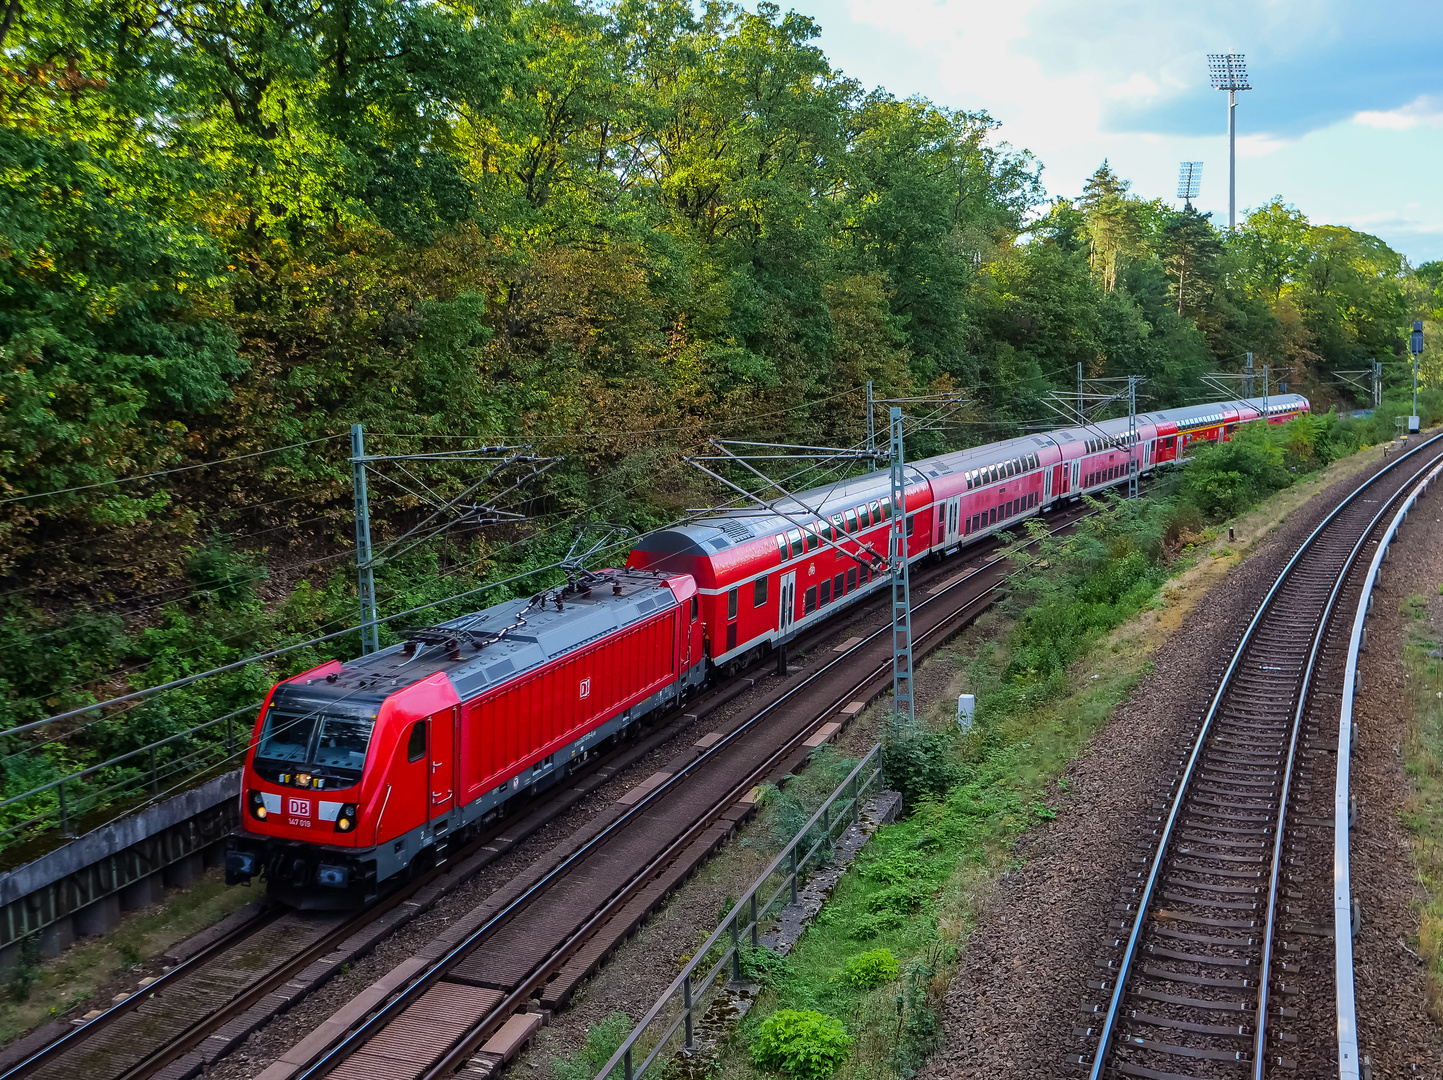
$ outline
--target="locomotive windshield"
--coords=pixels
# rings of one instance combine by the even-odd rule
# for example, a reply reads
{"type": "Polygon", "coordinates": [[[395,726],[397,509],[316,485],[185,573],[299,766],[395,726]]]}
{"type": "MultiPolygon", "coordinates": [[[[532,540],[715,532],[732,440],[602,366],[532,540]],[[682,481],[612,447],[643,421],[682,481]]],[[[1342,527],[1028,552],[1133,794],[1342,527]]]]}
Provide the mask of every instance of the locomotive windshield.
{"type": "Polygon", "coordinates": [[[265,776],[285,782],[283,776],[304,773],[324,782],[320,786],[346,786],[360,779],[374,722],[374,717],[328,715],[317,711],[301,712],[272,707],[268,712],[256,751],[255,768],[265,776]]]}

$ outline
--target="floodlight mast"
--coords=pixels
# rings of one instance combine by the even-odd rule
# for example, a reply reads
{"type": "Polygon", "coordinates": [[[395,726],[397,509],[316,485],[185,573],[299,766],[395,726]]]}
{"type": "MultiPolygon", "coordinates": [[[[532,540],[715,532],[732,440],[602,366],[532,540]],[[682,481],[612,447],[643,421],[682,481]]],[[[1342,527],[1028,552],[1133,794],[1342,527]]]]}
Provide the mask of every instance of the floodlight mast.
{"type": "Polygon", "coordinates": [[[1230,52],[1222,54],[1208,54],[1208,64],[1213,88],[1228,91],[1229,177],[1229,231],[1234,230],[1236,223],[1235,145],[1236,121],[1236,92],[1251,89],[1246,70],[1244,54],[1230,52]]]}
{"type": "Polygon", "coordinates": [[[1184,200],[1186,209],[1192,209],[1191,200],[1198,197],[1203,163],[1199,161],[1180,161],[1177,197],[1184,200]]]}

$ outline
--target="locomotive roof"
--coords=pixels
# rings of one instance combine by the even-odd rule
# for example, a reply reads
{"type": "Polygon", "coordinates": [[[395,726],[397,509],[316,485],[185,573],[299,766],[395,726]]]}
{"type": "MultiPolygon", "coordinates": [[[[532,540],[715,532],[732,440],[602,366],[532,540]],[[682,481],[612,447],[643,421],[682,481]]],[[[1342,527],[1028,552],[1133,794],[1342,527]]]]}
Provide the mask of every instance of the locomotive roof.
{"type": "MultiPolygon", "coordinates": [[[[714,514],[691,523],[647,535],[637,546],[645,551],[706,556],[755,539],[772,536],[797,526],[784,515],[757,508],[714,514]]],[[[1086,428],[1066,428],[1003,440],[908,463],[909,487],[923,478],[930,479],[989,465],[1068,442],[1083,441],[1101,434],[1114,437],[1127,434],[1129,421],[1125,417],[1093,423],[1086,428]]],[[[795,498],[782,499],[774,505],[797,520],[812,520],[814,516],[828,517],[872,500],[890,497],[890,470],[880,470],[799,493],[795,498]]],[[[1302,395],[1288,394],[1217,402],[1137,415],[1138,423],[1197,424],[1247,405],[1262,413],[1266,401],[1269,414],[1308,404],[1302,395]]]]}
{"type": "MultiPolygon", "coordinates": [[[[344,663],[334,682],[325,677],[281,685],[275,696],[286,705],[338,715],[374,716],[385,697],[438,673],[445,672],[463,701],[588,643],[679,603],[667,581],[677,576],[645,570],[605,571],[606,579],[587,590],[581,587],[550,591],[524,615],[525,623],[477,651],[459,634],[463,659],[449,660],[445,646],[421,644],[410,658],[403,643],[344,663]]],[[[516,622],[530,597],[506,601],[427,629],[469,631],[488,636],[516,622]]]]}

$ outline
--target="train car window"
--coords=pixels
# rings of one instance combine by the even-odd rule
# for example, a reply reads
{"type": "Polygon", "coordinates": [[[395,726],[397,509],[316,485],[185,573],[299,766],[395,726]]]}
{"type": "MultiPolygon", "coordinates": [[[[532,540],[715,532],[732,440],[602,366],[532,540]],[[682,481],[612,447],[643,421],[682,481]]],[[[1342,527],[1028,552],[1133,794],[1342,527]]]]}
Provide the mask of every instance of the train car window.
{"type": "Polygon", "coordinates": [[[787,537],[790,547],[790,554],[793,558],[798,557],[803,554],[802,537],[799,530],[789,530],[787,537]]]}
{"type": "Polygon", "coordinates": [[[987,525],[995,524],[997,520],[998,508],[994,506],[989,509],[988,514],[988,518],[987,525]]]}
{"type": "Polygon", "coordinates": [[[847,570],[846,575],[846,587],[848,592],[855,590],[858,584],[858,570],[855,566],[847,570]]]}
{"type": "Polygon", "coordinates": [[[973,486],[972,475],[969,471],[964,477],[967,490],[971,490],[973,486]]]}
{"type": "Polygon", "coordinates": [[[426,722],[422,720],[415,723],[411,730],[407,746],[407,762],[414,762],[422,758],[426,752],[426,722]]]}
{"type": "Polygon", "coordinates": [[[844,574],[838,573],[833,580],[833,592],[834,598],[840,599],[843,595],[844,591],[844,583],[845,579],[844,574]]]}
{"type": "Polygon", "coordinates": [[[832,516],[831,520],[833,527],[833,540],[841,540],[846,530],[843,515],[840,513],[832,516]]]}
{"type": "Polygon", "coordinates": [[[695,621],[699,614],[699,604],[697,595],[693,595],[690,600],[690,620],[695,621]]]}
{"type": "Polygon", "coordinates": [[[909,538],[913,536],[915,523],[916,514],[907,516],[906,520],[905,535],[909,538]]]}
{"type": "Polygon", "coordinates": [[[804,595],[804,614],[808,614],[814,612],[817,607],[817,587],[807,589],[804,595]]]}
{"type": "Polygon", "coordinates": [[[855,509],[849,509],[845,511],[846,530],[849,534],[857,531],[857,515],[855,509]]]}
{"type": "Polygon", "coordinates": [[[831,602],[831,596],[832,584],[830,579],[821,582],[819,588],[820,591],[819,598],[820,605],[824,606],[831,602]]]}
{"type": "Polygon", "coordinates": [[[738,588],[733,588],[727,592],[727,617],[731,619],[736,617],[738,612],[738,588]]]}
{"type": "Polygon", "coordinates": [[[881,520],[879,502],[873,501],[868,504],[868,508],[870,512],[871,520],[871,525],[879,524],[881,520]]]}
{"type": "Polygon", "coordinates": [[[737,626],[734,622],[727,625],[725,649],[729,652],[737,647],[737,626]]]}
{"type": "Polygon", "coordinates": [[[766,605],[768,597],[768,578],[765,576],[755,579],[753,585],[753,605],[754,609],[761,608],[766,605]]]}
{"type": "Polygon", "coordinates": [[[776,539],[779,550],[780,557],[784,562],[788,557],[788,544],[785,535],[778,535],[776,539]]]}

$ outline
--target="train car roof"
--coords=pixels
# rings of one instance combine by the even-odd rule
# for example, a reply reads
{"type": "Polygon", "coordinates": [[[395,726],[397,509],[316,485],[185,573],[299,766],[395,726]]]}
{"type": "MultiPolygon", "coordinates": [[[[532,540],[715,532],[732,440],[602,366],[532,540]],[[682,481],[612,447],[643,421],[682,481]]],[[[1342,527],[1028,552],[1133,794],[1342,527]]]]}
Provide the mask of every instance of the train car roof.
{"type": "MultiPolygon", "coordinates": [[[[797,527],[788,517],[758,507],[713,514],[690,523],[648,534],[636,545],[640,550],[668,554],[681,554],[704,557],[756,539],[770,537],[797,527]]],[[[1115,437],[1127,433],[1128,421],[1125,417],[1089,425],[1087,429],[1067,428],[1011,438],[908,463],[910,489],[918,482],[983,467],[1067,442],[1081,441],[1102,435],[1115,437]]],[[[793,518],[804,520],[830,516],[890,494],[890,472],[882,470],[808,490],[774,504],[793,518]]],[[[1262,411],[1264,398],[1212,403],[1137,415],[1138,423],[1201,423],[1214,414],[1221,420],[1224,413],[1245,404],[1262,411]]],[[[1302,395],[1290,394],[1267,398],[1271,414],[1308,402],[1302,395]]]]}
{"type": "Polygon", "coordinates": [[[323,676],[304,682],[287,682],[277,689],[275,700],[288,706],[340,715],[374,716],[384,698],[441,672],[448,677],[463,701],[591,642],[679,603],[670,581],[679,576],[649,570],[607,571],[605,584],[595,584],[586,595],[581,589],[549,592],[524,615],[524,624],[507,631],[502,638],[477,649],[472,645],[515,623],[531,598],[522,597],[499,603],[474,613],[424,628],[428,637],[454,631],[463,659],[451,660],[443,644],[420,644],[409,657],[404,643],[344,663],[334,682],[323,676]],[[621,587],[614,593],[612,580],[621,587]]]}

